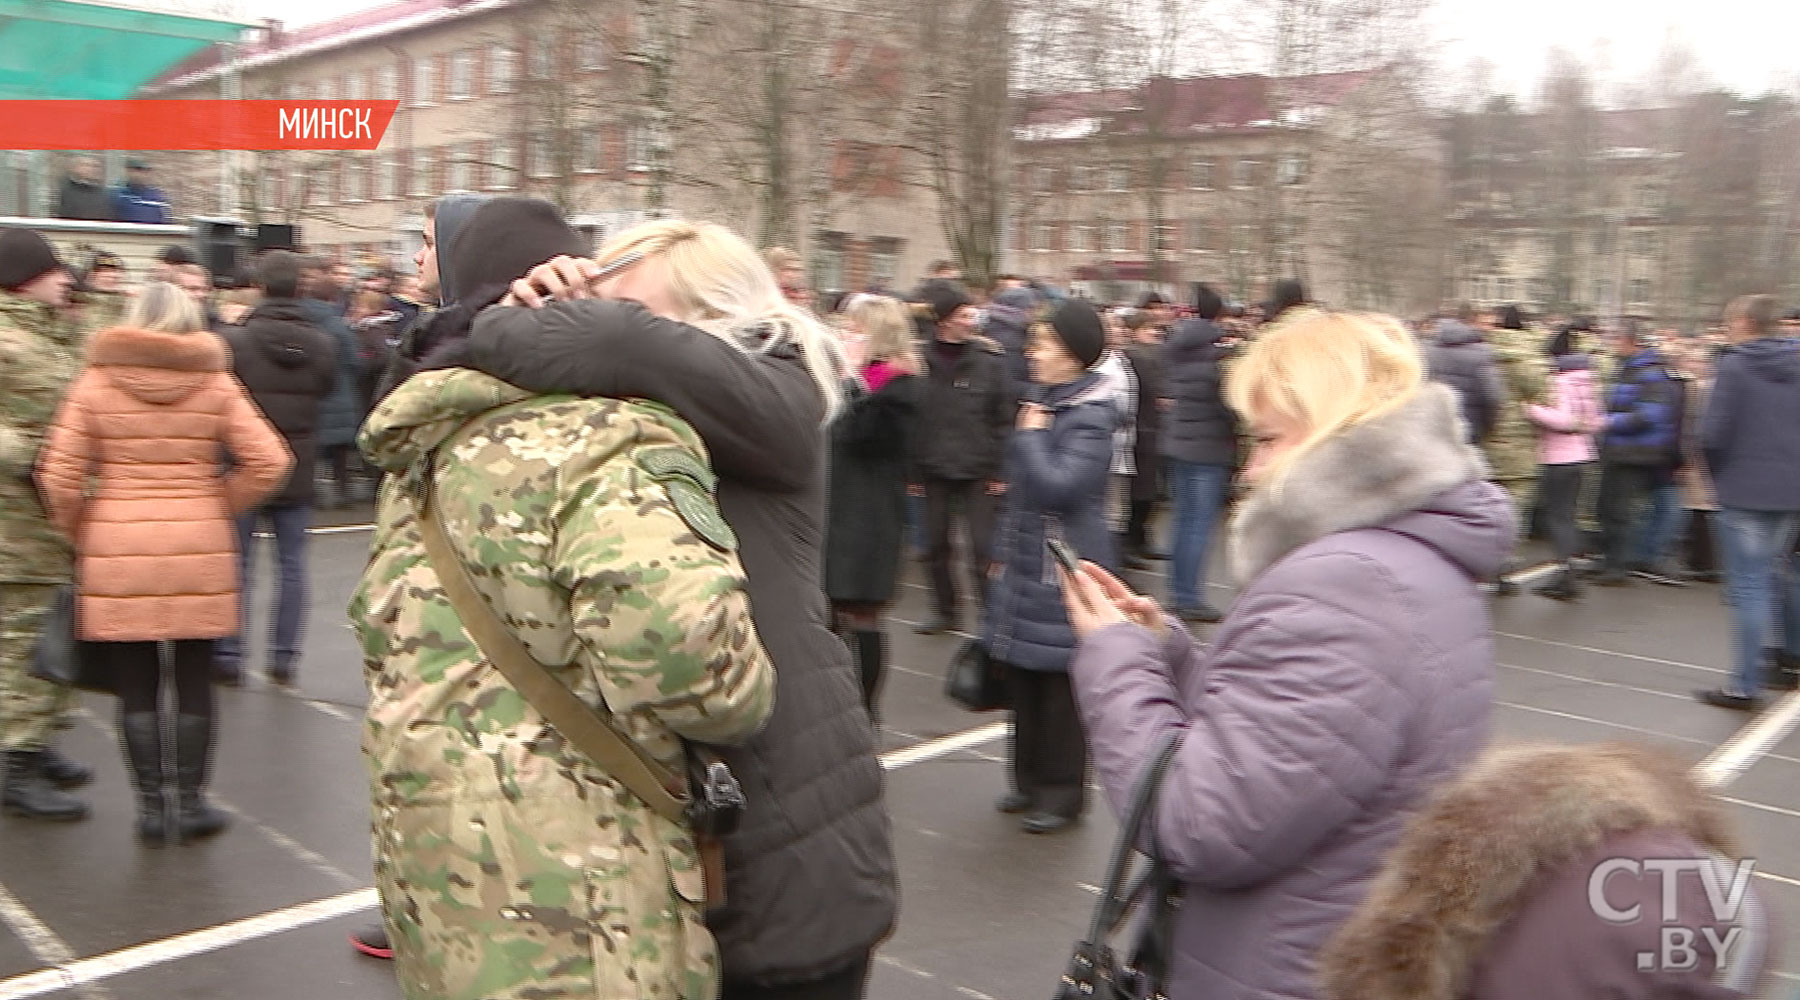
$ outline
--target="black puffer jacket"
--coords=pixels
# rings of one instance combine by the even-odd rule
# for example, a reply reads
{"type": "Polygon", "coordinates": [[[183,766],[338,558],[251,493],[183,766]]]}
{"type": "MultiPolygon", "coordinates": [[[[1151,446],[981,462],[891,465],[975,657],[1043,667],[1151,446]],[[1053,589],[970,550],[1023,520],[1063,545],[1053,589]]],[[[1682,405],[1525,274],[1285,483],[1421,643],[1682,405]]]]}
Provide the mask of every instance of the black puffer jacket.
{"type": "Polygon", "coordinates": [[[739,537],[756,627],[779,676],[775,712],[761,733],[741,747],[722,750],[748,797],[748,809],[738,832],[725,840],[728,906],[708,920],[719,942],[726,979],[762,983],[802,982],[834,974],[863,959],[894,925],[897,903],[896,874],[874,737],[846,645],[830,632],[820,580],[825,476],[822,398],[799,353],[788,346],[756,352],[736,347],[705,331],[654,316],[635,303],[577,299],[537,309],[493,308],[480,315],[466,344],[465,364],[535,392],[648,398],[670,405],[701,434],[719,478],[718,498],[724,516],[739,537]]]}
{"type": "Polygon", "coordinates": [[[1018,412],[1018,397],[1002,346],[987,337],[974,337],[957,349],[947,349],[932,340],[920,348],[928,367],[921,393],[914,436],[917,443],[914,456],[916,472],[921,478],[967,481],[999,481],[1002,477],[1002,459],[1018,412]]]}
{"type": "Polygon", "coordinates": [[[337,381],[337,347],[330,336],[311,322],[301,304],[293,299],[269,299],[258,305],[240,327],[228,327],[224,335],[231,350],[234,374],[249,392],[257,406],[282,435],[295,459],[286,484],[265,503],[270,506],[309,505],[314,502],[314,472],[321,401],[333,392],[337,381]]]}
{"type": "Polygon", "coordinates": [[[1435,341],[1427,345],[1426,356],[1431,379],[1449,386],[1457,393],[1472,444],[1484,441],[1492,433],[1508,397],[1492,349],[1485,341],[1480,331],[1456,321],[1444,321],[1438,329],[1435,341]]]}
{"type": "Polygon", "coordinates": [[[1162,456],[1180,461],[1229,467],[1237,464],[1237,415],[1223,402],[1222,364],[1231,351],[1220,343],[1226,331],[1211,321],[1196,318],[1183,321],[1172,330],[1163,348],[1167,398],[1174,399],[1174,407],[1159,429],[1162,456]]]}
{"type": "Polygon", "coordinates": [[[830,486],[825,554],[825,591],[833,601],[883,604],[892,601],[898,582],[904,538],[909,439],[916,422],[916,396],[921,379],[902,374],[872,392],[855,385],[844,410],[833,423],[830,434],[831,447],[830,486]]]}

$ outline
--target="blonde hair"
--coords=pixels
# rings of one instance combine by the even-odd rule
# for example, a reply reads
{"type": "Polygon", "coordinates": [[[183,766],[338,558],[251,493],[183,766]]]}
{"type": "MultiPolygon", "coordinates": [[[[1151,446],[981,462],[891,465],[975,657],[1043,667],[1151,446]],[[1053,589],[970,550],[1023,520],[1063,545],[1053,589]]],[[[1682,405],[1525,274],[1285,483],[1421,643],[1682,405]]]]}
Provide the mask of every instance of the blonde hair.
{"type": "Polygon", "coordinates": [[[749,244],[721,224],[663,220],[644,223],[618,234],[595,255],[601,267],[632,252],[644,254],[644,264],[658,263],[664,268],[670,293],[684,320],[746,350],[769,350],[786,341],[797,346],[825,404],[825,421],[834,417],[843,395],[840,381],[846,369],[841,347],[815,316],[787,301],[768,266],[749,244]],[[746,336],[766,330],[760,348],[745,343],[746,336]]]}
{"type": "Polygon", "coordinates": [[[184,334],[206,330],[205,316],[200,307],[186,291],[169,282],[151,282],[142,287],[126,312],[122,323],[129,327],[174,334],[184,334]]]}
{"type": "Polygon", "coordinates": [[[1269,468],[1269,483],[1276,486],[1300,458],[1324,441],[1348,429],[1392,412],[1413,398],[1424,383],[1424,366],[1419,346],[1410,331],[1396,319],[1384,315],[1328,312],[1307,306],[1284,314],[1280,321],[1262,329],[1259,336],[1233,364],[1225,385],[1225,401],[1249,423],[1275,414],[1303,429],[1303,440],[1269,468]]]}
{"type": "Polygon", "coordinates": [[[911,312],[905,304],[895,299],[883,296],[863,296],[846,311],[845,315],[861,327],[867,339],[866,357],[871,361],[890,360],[908,355],[912,351],[915,329],[911,312]]]}

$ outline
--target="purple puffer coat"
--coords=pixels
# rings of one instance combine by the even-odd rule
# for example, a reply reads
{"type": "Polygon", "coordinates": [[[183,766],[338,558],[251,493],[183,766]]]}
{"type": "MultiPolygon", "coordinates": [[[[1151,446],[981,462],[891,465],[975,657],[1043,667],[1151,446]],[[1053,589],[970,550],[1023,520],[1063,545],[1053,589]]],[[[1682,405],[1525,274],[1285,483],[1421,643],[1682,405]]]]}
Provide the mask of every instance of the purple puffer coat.
{"type": "Polygon", "coordinates": [[[1116,810],[1122,807],[1162,731],[1182,727],[1186,737],[1166,776],[1155,817],[1153,840],[1185,884],[1168,995],[1211,999],[1315,997],[1314,967],[1319,949],[1363,898],[1370,878],[1424,796],[1476,754],[1487,739],[1493,694],[1493,650],[1488,612],[1477,581],[1493,577],[1509,553],[1514,530],[1512,508],[1460,431],[1456,399],[1449,390],[1432,384],[1400,408],[1329,439],[1294,464],[1278,496],[1261,489],[1248,500],[1233,527],[1233,567],[1247,585],[1209,649],[1201,649],[1172,621],[1163,637],[1135,625],[1115,625],[1093,634],[1079,647],[1071,673],[1099,776],[1116,810]]]}

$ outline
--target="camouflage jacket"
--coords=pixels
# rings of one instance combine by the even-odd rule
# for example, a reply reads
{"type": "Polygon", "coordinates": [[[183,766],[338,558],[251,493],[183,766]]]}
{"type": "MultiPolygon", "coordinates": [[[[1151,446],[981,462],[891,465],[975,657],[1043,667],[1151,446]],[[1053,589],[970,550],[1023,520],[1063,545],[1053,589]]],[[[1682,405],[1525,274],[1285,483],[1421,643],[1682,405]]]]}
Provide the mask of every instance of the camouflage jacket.
{"type": "Polygon", "coordinates": [[[370,563],[348,609],[363,648],[370,699],[364,734],[374,808],[376,873],[403,987],[411,998],[633,997],[708,1000],[718,988],[717,946],[703,924],[703,880],[690,831],[661,818],[559,736],[471,644],[426,560],[415,514],[435,451],[435,505],[477,588],[538,659],[645,748],[680,773],[681,739],[730,744],[753,736],[773,709],[774,674],[752,625],[735,539],[712,502],[713,477],[695,431],[664,407],[631,401],[535,396],[477,372],[453,368],[421,374],[394,391],[367,420],[358,443],[386,472],[370,563]]]}
{"type": "Polygon", "coordinates": [[[1508,397],[1498,416],[1494,430],[1482,446],[1496,481],[1534,479],[1538,474],[1537,432],[1525,415],[1524,404],[1544,402],[1548,373],[1542,335],[1532,330],[1490,329],[1486,335],[1508,397]]]}
{"type": "Polygon", "coordinates": [[[66,389],[82,365],[75,328],[66,318],[46,306],[11,293],[0,291],[0,556],[0,582],[49,584],[67,582],[73,575],[73,550],[68,540],[47,518],[34,479],[34,470],[40,449],[66,389]]]}

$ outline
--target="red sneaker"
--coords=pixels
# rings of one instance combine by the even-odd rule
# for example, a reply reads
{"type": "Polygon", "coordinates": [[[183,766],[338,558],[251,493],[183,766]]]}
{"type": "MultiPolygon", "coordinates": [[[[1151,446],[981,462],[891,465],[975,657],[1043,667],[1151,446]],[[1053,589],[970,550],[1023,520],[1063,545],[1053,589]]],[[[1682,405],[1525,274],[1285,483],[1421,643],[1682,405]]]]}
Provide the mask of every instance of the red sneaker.
{"type": "Polygon", "coordinates": [[[379,959],[392,960],[394,956],[389,937],[384,925],[376,924],[360,928],[349,935],[349,939],[354,949],[365,955],[379,959]]]}

